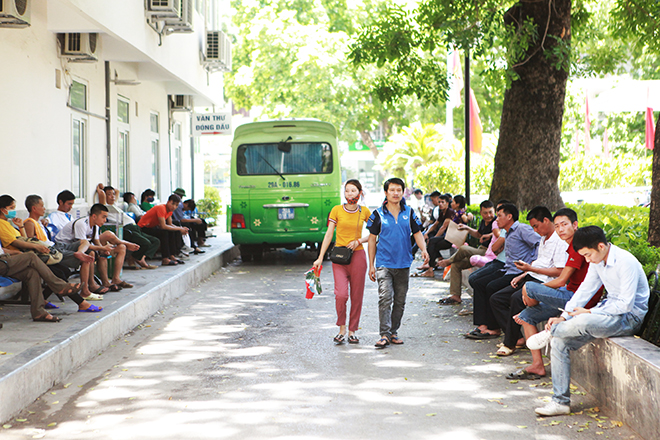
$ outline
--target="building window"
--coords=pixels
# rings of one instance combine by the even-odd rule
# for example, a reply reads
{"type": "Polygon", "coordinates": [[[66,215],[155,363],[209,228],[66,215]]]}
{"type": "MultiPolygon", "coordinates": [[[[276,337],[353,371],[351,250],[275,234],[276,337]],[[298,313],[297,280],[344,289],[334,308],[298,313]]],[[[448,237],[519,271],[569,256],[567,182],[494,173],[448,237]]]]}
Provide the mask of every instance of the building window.
{"type": "Polygon", "coordinates": [[[129,190],[130,150],[130,137],[129,114],[129,101],[124,98],[118,98],[118,137],[117,141],[118,151],[118,188],[121,194],[129,190]]]}
{"type": "Polygon", "coordinates": [[[86,97],[87,90],[87,86],[80,82],[73,80],[70,89],[70,105],[75,108],[83,110],[87,110],[87,95],[86,97]]]}
{"type": "Polygon", "coordinates": [[[74,116],[72,123],[72,191],[77,198],[85,198],[85,162],[86,156],[85,152],[86,142],[86,120],[79,117],[74,116]]]}
{"type": "Polygon", "coordinates": [[[150,113],[151,147],[151,188],[155,191],[157,195],[159,194],[158,185],[160,178],[159,167],[160,169],[159,160],[159,115],[156,113],[150,113]]]}

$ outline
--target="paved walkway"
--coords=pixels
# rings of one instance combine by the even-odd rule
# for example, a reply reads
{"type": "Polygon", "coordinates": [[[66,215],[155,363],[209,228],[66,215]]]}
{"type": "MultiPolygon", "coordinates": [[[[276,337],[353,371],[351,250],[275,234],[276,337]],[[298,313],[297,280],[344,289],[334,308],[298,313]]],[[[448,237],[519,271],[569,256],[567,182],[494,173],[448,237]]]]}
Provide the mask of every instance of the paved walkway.
{"type": "MultiPolygon", "coordinates": [[[[154,270],[124,270],[122,278],[135,287],[105,294],[103,300],[93,302],[104,309],[101,313],[78,313],[76,304],[68,298],[62,304],[54,295],[49,299],[61,309],[49,311],[63,320],[58,323],[32,322],[28,305],[0,305],[0,320],[3,324],[0,334],[0,397],[0,423],[32,401],[56,382],[83,364],[117,338],[133,328],[176,298],[183,294],[186,290],[209,276],[226,262],[223,258],[226,253],[234,248],[229,234],[223,233],[207,241],[210,246],[203,255],[192,255],[185,265],[172,267],[160,267],[154,270]],[[8,395],[14,396],[11,402],[3,397],[8,395]]],[[[150,264],[160,264],[156,260],[150,264]]]]}

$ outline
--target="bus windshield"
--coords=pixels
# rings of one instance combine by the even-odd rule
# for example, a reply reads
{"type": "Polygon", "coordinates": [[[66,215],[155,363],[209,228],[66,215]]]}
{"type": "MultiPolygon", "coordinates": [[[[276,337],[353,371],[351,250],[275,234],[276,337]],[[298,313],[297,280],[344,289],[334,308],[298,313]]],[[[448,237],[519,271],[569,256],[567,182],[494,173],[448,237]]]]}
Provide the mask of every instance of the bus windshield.
{"type": "Polygon", "coordinates": [[[279,150],[277,142],[267,144],[245,144],[238,147],[236,159],[238,175],[267,175],[290,174],[329,174],[333,172],[332,149],[328,143],[290,143],[291,147],[290,153],[279,150]]]}

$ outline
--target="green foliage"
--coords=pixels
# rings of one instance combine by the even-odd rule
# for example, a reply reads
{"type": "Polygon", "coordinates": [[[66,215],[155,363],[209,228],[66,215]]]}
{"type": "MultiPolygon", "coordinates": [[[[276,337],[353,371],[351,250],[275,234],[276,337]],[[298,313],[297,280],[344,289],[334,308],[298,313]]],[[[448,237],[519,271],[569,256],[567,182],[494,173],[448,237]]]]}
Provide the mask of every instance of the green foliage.
{"type": "Polygon", "coordinates": [[[449,192],[453,194],[459,194],[463,192],[465,187],[464,178],[456,167],[449,166],[445,163],[439,162],[432,162],[421,166],[417,169],[414,179],[414,186],[423,190],[426,194],[437,189],[442,192],[449,192]]]}
{"type": "Polygon", "coordinates": [[[217,217],[222,214],[223,208],[219,190],[216,188],[211,186],[205,185],[204,190],[204,198],[197,201],[197,208],[200,213],[200,217],[207,219],[215,219],[217,222],[217,217]]]}
{"type": "Polygon", "coordinates": [[[579,154],[560,164],[559,186],[561,191],[590,190],[597,189],[621,187],[646,186],[651,184],[652,164],[652,157],[640,159],[629,155],[620,156],[609,160],[593,155],[579,154]]]}

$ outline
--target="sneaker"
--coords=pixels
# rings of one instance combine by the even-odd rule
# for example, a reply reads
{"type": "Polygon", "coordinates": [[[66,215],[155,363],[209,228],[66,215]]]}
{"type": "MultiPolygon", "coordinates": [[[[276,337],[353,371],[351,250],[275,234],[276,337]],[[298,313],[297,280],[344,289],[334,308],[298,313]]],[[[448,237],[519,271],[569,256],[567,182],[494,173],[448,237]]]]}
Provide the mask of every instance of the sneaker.
{"type": "Polygon", "coordinates": [[[570,414],[570,405],[563,405],[554,401],[552,401],[543,407],[537,408],[535,410],[536,414],[543,416],[549,416],[566,415],[570,414]]]}
{"type": "Polygon", "coordinates": [[[526,343],[527,347],[531,350],[540,350],[545,347],[549,344],[552,338],[550,331],[544,330],[528,338],[526,343]]]}

